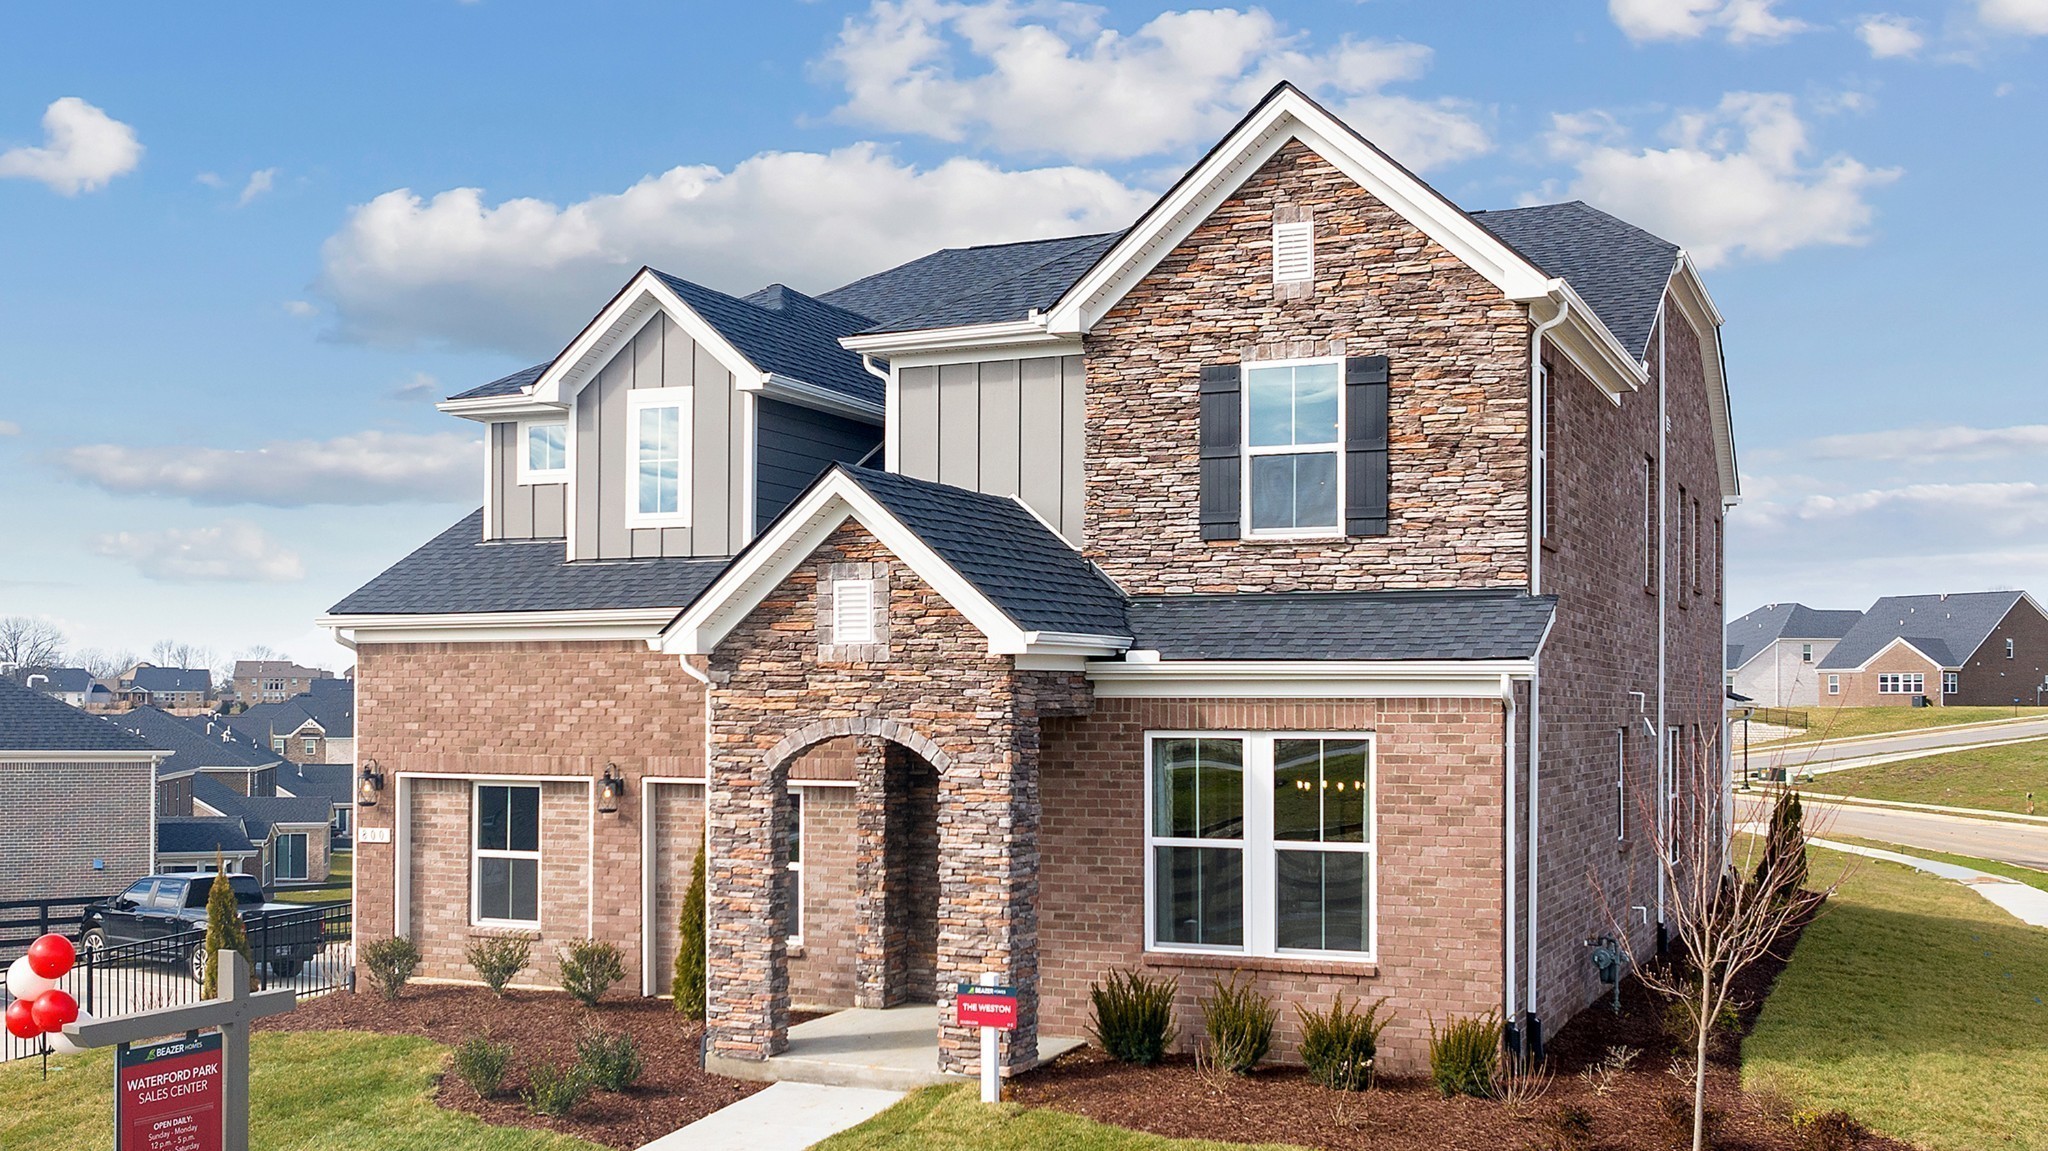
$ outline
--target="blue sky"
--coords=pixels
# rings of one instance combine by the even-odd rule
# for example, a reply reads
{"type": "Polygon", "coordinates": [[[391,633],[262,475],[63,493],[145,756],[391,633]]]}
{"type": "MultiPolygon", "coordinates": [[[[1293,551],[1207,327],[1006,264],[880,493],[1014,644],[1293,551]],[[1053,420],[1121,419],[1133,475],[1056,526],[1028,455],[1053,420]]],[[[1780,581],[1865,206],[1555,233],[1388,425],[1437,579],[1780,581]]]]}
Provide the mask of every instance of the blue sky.
{"type": "Polygon", "coordinates": [[[431,400],[551,355],[642,262],[741,292],[775,279],[815,291],[939,247],[1121,226],[1278,78],[1293,78],[1468,208],[1581,197],[1655,230],[1698,254],[1724,314],[1746,496],[1730,525],[1732,612],[1772,599],[1859,608],[1879,594],[2017,586],[2048,590],[2048,385],[2029,274],[2045,254],[2038,189],[2048,184],[2047,0],[1628,0],[1540,5],[1381,0],[1208,9],[989,2],[542,5],[482,3],[153,5],[5,6],[9,61],[0,80],[0,613],[46,617],[81,647],[140,650],[172,637],[231,656],[258,643],[335,667],[347,659],[310,621],[325,607],[477,504],[481,478],[474,426],[437,414],[431,400]]]}

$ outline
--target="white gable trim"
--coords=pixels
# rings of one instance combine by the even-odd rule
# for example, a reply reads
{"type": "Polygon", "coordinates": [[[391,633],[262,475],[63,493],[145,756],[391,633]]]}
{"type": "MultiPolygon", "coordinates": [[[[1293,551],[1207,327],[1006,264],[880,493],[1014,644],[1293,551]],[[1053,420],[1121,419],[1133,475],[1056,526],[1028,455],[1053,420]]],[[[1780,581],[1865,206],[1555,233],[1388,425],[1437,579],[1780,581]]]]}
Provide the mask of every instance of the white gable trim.
{"type": "Polygon", "coordinates": [[[1816,668],[1822,672],[1835,671],[1864,672],[1877,660],[1896,648],[1903,646],[1936,668],[1946,671],[1960,669],[1960,665],[1945,665],[1903,637],[1895,637],[1874,653],[1859,664],[1852,667],[1829,667],[1823,664],[1816,668]]]}
{"type": "Polygon", "coordinates": [[[1227,199],[1246,179],[1290,141],[1298,139],[1500,289],[1511,300],[1526,303],[1550,296],[1552,279],[1347,126],[1290,85],[1282,85],[1175,186],[1089,271],[1047,312],[1047,329],[1056,335],[1085,332],[1227,199]]]}
{"type": "Polygon", "coordinates": [[[1705,382],[1723,504],[1731,507],[1740,500],[1740,481],[1732,429],[1732,413],[1720,332],[1724,320],[1687,253],[1681,251],[1666,290],[1663,320],[1672,302],[1694,328],[1700,341],[1705,382]]]}
{"type": "Polygon", "coordinates": [[[734,375],[736,386],[761,385],[766,375],[679,297],[651,269],[643,268],[563,351],[533,385],[531,399],[540,403],[565,404],[629,343],[657,310],[663,313],[734,375]]]}
{"type": "Polygon", "coordinates": [[[650,645],[665,653],[682,656],[711,654],[735,627],[802,564],[841,525],[849,520],[859,523],[938,592],[988,639],[988,652],[997,655],[1108,655],[1122,651],[1129,643],[1121,637],[1075,635],[1024,630],[843,471],[833,471],[815,485],[766,533],[759,537],[650,645]]]}

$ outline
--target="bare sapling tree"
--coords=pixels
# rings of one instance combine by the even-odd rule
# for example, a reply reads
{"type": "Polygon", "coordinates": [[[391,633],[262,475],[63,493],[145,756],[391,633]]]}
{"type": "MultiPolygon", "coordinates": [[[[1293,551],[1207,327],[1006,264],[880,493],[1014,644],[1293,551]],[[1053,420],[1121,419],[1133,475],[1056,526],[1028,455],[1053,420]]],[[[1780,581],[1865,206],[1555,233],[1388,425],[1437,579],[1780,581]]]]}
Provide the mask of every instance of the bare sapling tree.
{"type": "Polygon", "coordinates": [[[1613,935],[1644,987],[1669,1002],[1682,1004],[1692,1067],[1694,1151],[1706,1151],[1706,1078],[1711,1043],[1720,1021],[1737,1007],[1733,993],[1739,975],[1770,952],[1786,930],[1836,891],[1842,875],[1816,889],[1809,884],[1804,855],[1806,838],[1795,794],[1788,791],[1777,802],[1793,806],[1771,819],[1768,838],[1757,824],[1737,826],[1718,738],[1708,733],[1685,744],[1674,741],[1662,786],[1637,798],[1664,898],[1664,922],[1675,954],[1668,960],[1638,953],[1641,946],[1630,930],[1633,881],[1624,892],[1609,893],[1594,879],[1613,935]]]}
{"type": "Polygon", "coordinates": [[[18,615],[0,618],[0,671],[27,670],[41,670],[62,664],[65,640],[60,629],[44,620],[18,615]]]}
{"type": "Polygon", "coordinates": [[[87,648],[78,654],[78,665],[86,670],[94,679],[105,679],[110,678],[135,666],[138,660],[132,651],[109,651],[97,648],[87,648]]]}

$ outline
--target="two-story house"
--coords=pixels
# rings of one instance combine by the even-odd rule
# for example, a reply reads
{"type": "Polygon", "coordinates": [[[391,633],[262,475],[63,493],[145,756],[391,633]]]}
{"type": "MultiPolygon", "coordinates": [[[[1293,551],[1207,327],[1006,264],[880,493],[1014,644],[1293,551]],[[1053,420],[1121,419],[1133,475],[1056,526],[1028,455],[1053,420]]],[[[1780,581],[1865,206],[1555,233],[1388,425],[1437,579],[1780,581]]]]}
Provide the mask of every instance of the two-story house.
{"type": "Polygon", "coordinates": [[[314,684],[333,679],[332,674],[322,669],[305,667],[288,660],[240,659],[234,663],[231,678],[221,693],[225,700],[244,706],[268,702],[280,702],[311,690],[314,684]]]}
{"type": "MultiPolygon", "coordinates": [[[[517,931],[541,944],[590,935],[621,944],[644,994],[666,987],[678,911],[701,836],[708,852],[709,1062],[727,1073],[778,1077],[792,1009],[928,1006],[935,1072],[975,1067],[976,1035],[953,1022],[955,985],[992,975],[1020,998],[1005,1067],[1032,1066],[1041,1038],[1086,1034],[1089,983],[1120,967],[1179,977],[1183,1027],[1199,994],[1235,970],[1286,1004],[1325,1005],[1334,994],[1387,1000],[1386,1064],[1422,1066],[1430,1017],[1498,1011],[1530,1045],[1603,993],[1584,941],[1613,930],[1605,899],[1647,949],[1668,909],[1647,832],[1656,820],[1726,816],[1720,755],[1722,511],[1737,495],[1718,314],[1683,251],[1582,203],[1467,213],[1291,86],[1279,86],[1124,232],[941,251],[814,297],[778,285],[738,298],[650,268],[634,276],[554,358],[442,405],[488,429],[484,505],[322,617],[358,653],[358,930],[414,938],[429,976],[461,978],[471,936],[517,931]],[[1708,784],[1680,788],[1706,751],[1708,784]]],[[[1279,1051],[1292,1052],[1295,1013],[1282,1010],[1279,1051]]]]}
{"type": "MultiPolygon", "coordinates": [[[[1763,707],[1812,707],[1822,702],[1820,664],[1863,615],[1861,611],[1815,609],[1799,603],[1769,604],[1728,622],[1724,634],[1726,684],[1731,690],[1763,707]]],[[[1839,698],[1839,677],[1834,695],[1839,698]]]]}
{"type": "Polygon", "coordinates": [[[1817,665],[1820,704],[1831,706],[1908,706],[1913,705],[2038,706],[2048,698],[2048,613],[2025,591],[2009,590],[1884,597],[1873,603],[1817,665]]]}
{"type": "Polygon", "coordinates": [[[0,846],[0,899],[63,899],[106,895],[153,868],[157,798],[154,780],[160,763],[171,757],[101,717],[84,713],[42,692],[0,678],[0,846]]]}

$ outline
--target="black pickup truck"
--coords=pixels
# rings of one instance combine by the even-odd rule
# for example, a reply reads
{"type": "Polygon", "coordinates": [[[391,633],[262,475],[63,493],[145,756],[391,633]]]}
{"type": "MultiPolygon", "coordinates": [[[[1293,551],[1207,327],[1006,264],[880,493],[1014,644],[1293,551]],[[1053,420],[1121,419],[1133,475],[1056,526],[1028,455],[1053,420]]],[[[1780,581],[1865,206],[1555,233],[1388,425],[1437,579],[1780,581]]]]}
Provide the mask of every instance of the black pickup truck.
{"type": "MultiPolygon", "coordinates": [[[[89,905],[82,912],[80,942],[86,952],[136,945],[137,959],[173,959],[188,964],[195,980],[203,980],[208,897],[214,878],[212,873],[156,874],[138,880],[116,897],[89,905]]],[[[256,876],[229,875],[255,962],[267,962],[275,977],[292,978],[316,955],[322,943],[323,925],[318,910],[299,905],[268,902],[256,876]]]]}

